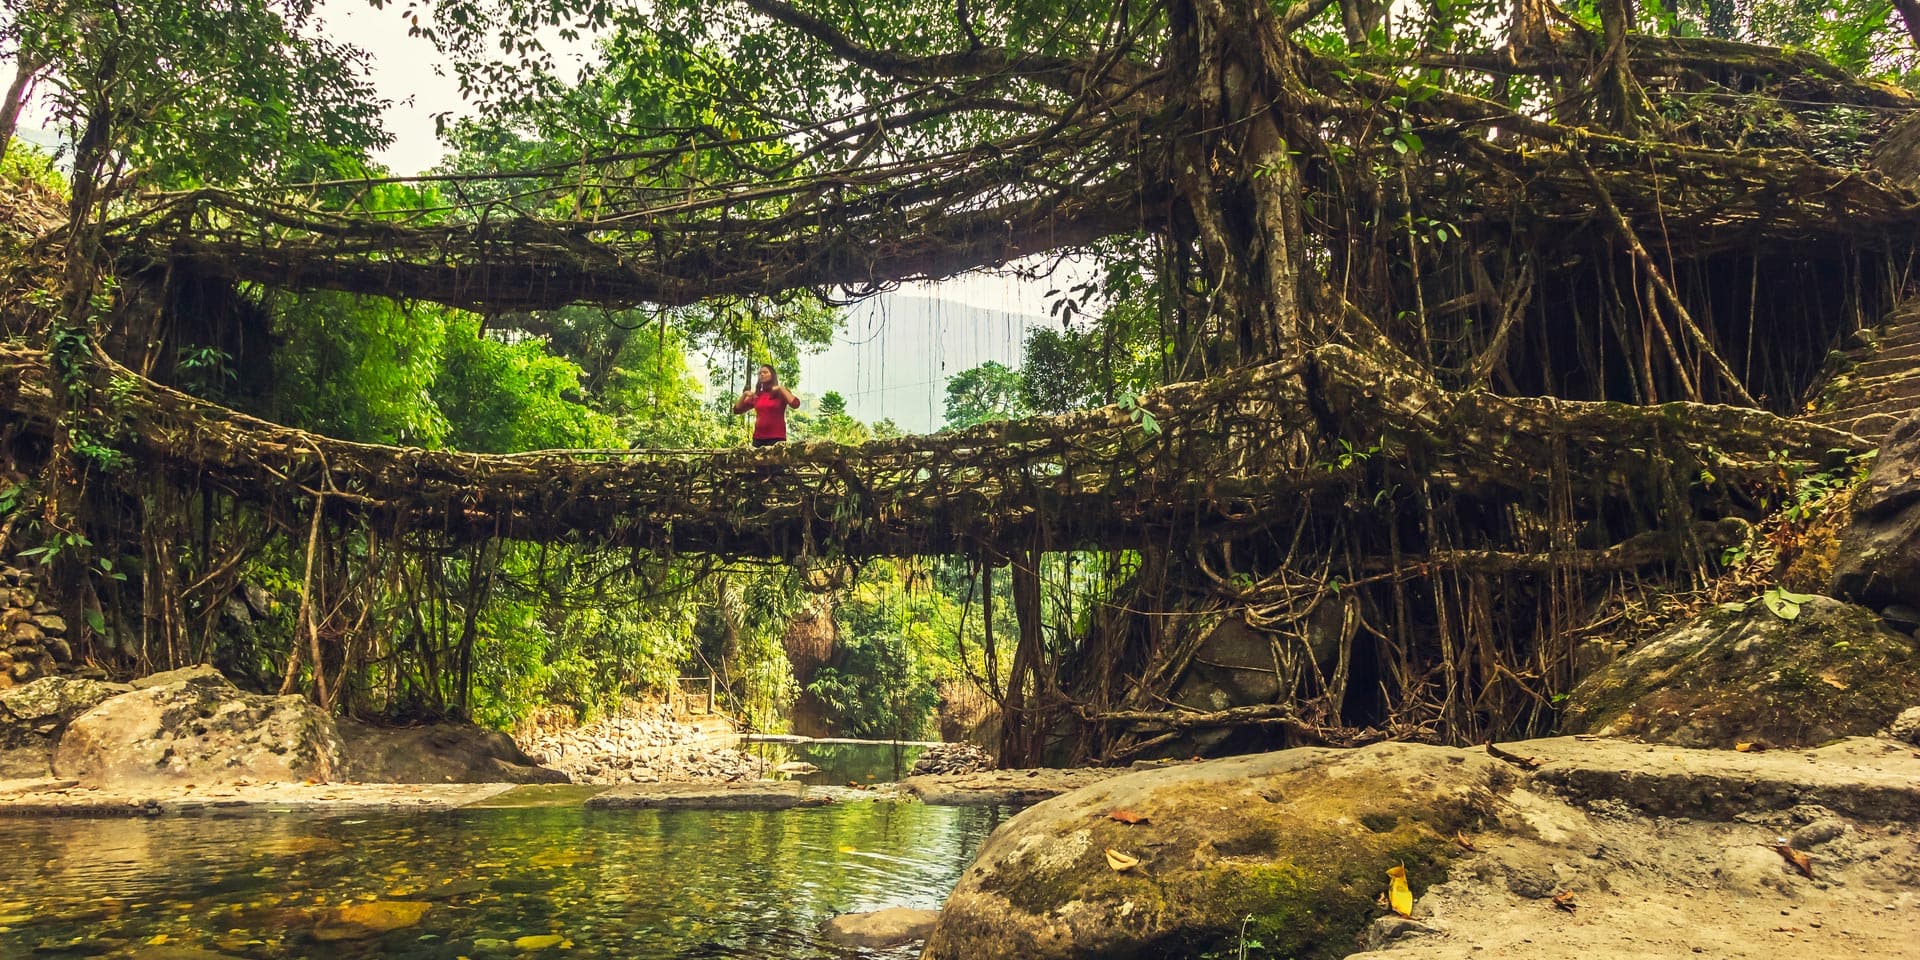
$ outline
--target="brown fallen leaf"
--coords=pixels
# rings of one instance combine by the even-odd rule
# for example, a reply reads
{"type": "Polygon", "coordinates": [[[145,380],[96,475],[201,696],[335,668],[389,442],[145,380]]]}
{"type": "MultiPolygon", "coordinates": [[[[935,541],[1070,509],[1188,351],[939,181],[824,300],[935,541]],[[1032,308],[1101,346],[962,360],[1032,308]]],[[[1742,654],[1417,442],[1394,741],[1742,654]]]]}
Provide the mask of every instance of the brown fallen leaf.
{"type": "Polygon", "coordinates": [[[1814,879],[1814,874],[1810,857],[1805,853],[1795,849],[1783,838],[1779,838],[1771,847],[1791,864],[1802,876],[1808,879],[1814,879]]]}
{"type": "Polygon", "coordinates": [[[1125,872],[1136,867],[1141,863],[1139,859],[1117,851],[1108,847],[1104,852],[1108,865],[1116,872],[1125,872]]]}
{"type": "Polygon", "coordinates": [[[1151,821],[1147,816],[1125,809],[1115,809],[1107,814],[1108,818],[1121,823],[1131,825],[1147,823],[1151,821]]]}
{"type": "Polygon", "coordinates": [[[1464,850],[1468,852],[1478,852],[1478,848],[1462,831],[1457,831],[1452,840],[1456,844],[1464,850]]]}
{"type": "Polygon", "coordinates": [[[1571,892],[1567,891],[1556,894],[1552,898],[1553,905],[1558,909],[1571,913],[1575,911],[1577,905],[1571,892]]]}
{"type": "Polygon", "coordinates": [[[1539,768],[1545,762],[1535,757],[1523,757],[1503,750],[1495,746],[1492,742],[1488,741],[1484,745],[1487,753],[1491,756],[1502,761],[1530,770],[1539,768]]]}

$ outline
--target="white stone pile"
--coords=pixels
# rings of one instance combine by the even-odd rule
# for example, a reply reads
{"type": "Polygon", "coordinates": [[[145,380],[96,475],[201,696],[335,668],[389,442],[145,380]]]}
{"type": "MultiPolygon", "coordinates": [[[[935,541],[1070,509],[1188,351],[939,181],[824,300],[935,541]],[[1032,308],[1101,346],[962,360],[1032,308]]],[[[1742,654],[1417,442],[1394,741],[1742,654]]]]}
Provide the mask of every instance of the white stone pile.
{"type": "Polygon", "coordinates": [[[732,747],[738,740],[730,731],[677,720],[668,708],[656,706],[630,706],[619,712],[580,726],[537,734],[521,743],[526,752],[541,765],[564,771],[577,783],[732,782],[761,777],[762,763],[732,747]]]}
{"type": "Polygon", "coordinates": [[[994,758],[981,747],[968,743],[946,743],[928,748],[918,757],[910,772],[911,776],[980,772],[994,769],[996,765],[994,758]]]}

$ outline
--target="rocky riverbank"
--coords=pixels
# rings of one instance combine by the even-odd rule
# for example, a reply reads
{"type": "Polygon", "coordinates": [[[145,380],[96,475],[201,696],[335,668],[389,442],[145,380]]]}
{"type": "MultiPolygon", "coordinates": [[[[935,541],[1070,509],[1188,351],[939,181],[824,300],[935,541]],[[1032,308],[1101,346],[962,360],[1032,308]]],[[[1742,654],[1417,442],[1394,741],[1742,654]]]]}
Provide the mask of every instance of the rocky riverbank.
{"type": "Polygon", "coordinates": [[[1531,958],[1774,957],[1803,952],[1835,957],[1903,957],[1920,930],[1920,750],[1890,739],[1855,738],[1816,750],[1737,752],[1569,737],[1509,744],[1493,751],[1395,743],[1347,751],[1309,748],[1128,773],[1033,806],[1001,827],[960,880],[929,943],[928,957],[1032,960],[1160,955],[1290,957],[1506,957],[1531,958]],[[1393,868],[1404,869],[1414,898],[1408,918],[1385,905],[1393,868]]]}
{"type": "Polygon", "coordinates": [[[629,703],[614,713],[584,725],[536,733],[525,740],[526,750],[537,762],[566,774],[573,782],[605,784],[688,782],[742,782],[766,776],[765,764],[735,748],[739,738],[732,725],[723,718],[711,715],[681,719],[666,705],[629,703]]]}

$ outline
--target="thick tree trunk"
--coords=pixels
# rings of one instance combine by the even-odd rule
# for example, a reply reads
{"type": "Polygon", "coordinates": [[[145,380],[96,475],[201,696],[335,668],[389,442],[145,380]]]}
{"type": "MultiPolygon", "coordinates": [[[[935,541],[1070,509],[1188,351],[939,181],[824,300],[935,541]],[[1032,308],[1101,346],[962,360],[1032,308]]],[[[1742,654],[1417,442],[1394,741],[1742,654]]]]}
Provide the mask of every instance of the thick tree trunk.
{"type": "Polygon", "coordinates": [[[1895,7],[1899,12],[1910,37],[1914,42],[1916,47],[1920,47],[1920,0],[1893,0],[1895,7]]]}
{"type": "Polygon", "coordinates": [[[1002,708],[1002,738],[1000,757],[1002,764],[1012,766],[1032,766],[1040,763],[1043,732],[1035,722],[1041,698],[1041,666],[1046,660],[1043,645],[1039,569],[1041,553],[1028,549],[1016,556],[1010,565],[1012,591],[1018,634],[1011,674],[1002,708]]]}
{"type": "Polygon", "coordinates": [[[1171,59],[1179,90],[1186,91],[1187,128],[1192,131],[1173,151],[1170,179],[1190,212],[1204,264],[1210,318],[1192,349],[1216,349],[1215,356],[1202,356],[1198,372],[1256,361],[1315,338],[1303,269],[1306,261],[1300,206],[1303,187],[1288,138],[1308,135],[1290,114],[1301,87],[1294,48],[1281,37],[1268,4],[1246,0],[1185,0],[1172,6],[1175,42],[1171,59]]]}

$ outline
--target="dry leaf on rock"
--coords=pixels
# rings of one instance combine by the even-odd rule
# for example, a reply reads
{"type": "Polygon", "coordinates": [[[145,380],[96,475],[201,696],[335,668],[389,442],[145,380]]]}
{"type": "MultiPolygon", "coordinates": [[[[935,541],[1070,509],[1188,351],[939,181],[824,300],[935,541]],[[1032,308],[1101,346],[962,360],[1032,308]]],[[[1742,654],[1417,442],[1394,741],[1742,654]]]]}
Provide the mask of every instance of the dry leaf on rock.
{"type": "Polygon", "coordinates": [[[1127,809],[1116,809],[1107,814],[1108,818],[1121,823],[1131,825],[1149,823],[1149,817],[1127,809]]]}
{"type": "Polygon", "coordinates": [[[1117,872],[1125,872],[1139,865],[1140,859],[1119,852],[1108,847],[1105,851],[1105,857],[1110,868],[1117,872]]]}
{"type": "Polygon", "coordinates": [[[1812,879],[1814,875],[1810,857],[1805,853],[1795,849],[1783,838],[1777,838],[1772,848],[1785,859],[1805,878],[1812,879]]]}

